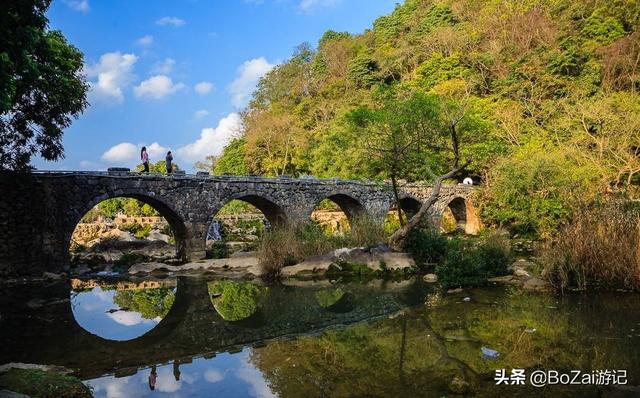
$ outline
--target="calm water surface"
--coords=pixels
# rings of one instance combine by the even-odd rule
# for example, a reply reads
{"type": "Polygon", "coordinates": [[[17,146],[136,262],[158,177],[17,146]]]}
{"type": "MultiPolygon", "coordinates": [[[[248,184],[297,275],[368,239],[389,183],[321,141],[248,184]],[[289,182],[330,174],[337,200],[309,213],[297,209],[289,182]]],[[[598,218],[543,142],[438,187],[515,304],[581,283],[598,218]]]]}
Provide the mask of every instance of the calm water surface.
{"type": "Polygon", "coordinates": [[[96,397],[377,397],[451,396],[450,383],[456,376],[470,382],[470,396],[627,397],[640,396],[640,295],[623,293],[607,293],[561,297],[523,292],[514,288],[492,287],[447,294],[418,280],[350,282],[290,282],[282,286],[181,277],[177,279],[135,281],[75,280],[47,285],[10,287],[0,299],[0,361],[52,364],[69,367],[92,388],[96,397]],[[495,385],[494,376],[497,369],[564,370],[626,369],[628,384],[625,388],[561,386],[543,387],[495,385]],[[482,355],[482,346],[498,351],[500,355],[493,360],[482,355]]]}

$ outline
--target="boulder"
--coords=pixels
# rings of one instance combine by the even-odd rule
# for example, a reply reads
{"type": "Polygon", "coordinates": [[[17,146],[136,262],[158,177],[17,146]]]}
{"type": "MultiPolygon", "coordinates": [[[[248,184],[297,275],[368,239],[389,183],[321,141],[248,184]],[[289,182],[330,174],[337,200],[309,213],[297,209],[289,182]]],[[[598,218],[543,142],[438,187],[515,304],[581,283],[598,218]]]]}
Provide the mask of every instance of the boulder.
{"type": "Polygon", "coordinates": [[[449,388],[452,393],[462,395],[468,393],[470,389],[470,385],[467,381],[463,379],[455,376],[451,382],[450,381],[449,388]]]}
{"type": "Polygon", "coordinates": [[[538,291],[542,291],[550,289],[550,287],[549,283],[543,280],[538,278],[532,277],[524,282],[523,287],[524,289],[538,291]]]}
{"type": "Polygon", "coordinates": [[[428,283],[433,283],[437,282],[438,279],[436,274],[434,274],[430,273],[423,276],[423,280],[428,283]]]}

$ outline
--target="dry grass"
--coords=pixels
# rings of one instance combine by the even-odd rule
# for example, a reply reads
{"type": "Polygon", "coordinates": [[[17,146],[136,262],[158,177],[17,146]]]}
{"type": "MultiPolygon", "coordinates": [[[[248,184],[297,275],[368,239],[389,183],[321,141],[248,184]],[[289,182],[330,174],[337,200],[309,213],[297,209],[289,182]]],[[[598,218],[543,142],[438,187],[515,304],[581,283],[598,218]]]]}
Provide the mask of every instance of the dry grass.
{"type": "Polygon", "coordinates": [[[264,277],[268,279],[278,278],[283,267],[297,263],[309,257],[326,254],[336,249],[344,247],[364,247],[373,246],[386,241],[387,236],[384,232],[383,225],[375,222],[366,216],[353,221],[349,232],[342,236],[337,236],[325,234],[319,225],[312,222],[301,224],[275,227],[272,231],[265,233],[258,245],[258,257],[264,277]]]}
{"type": "Polygon", "coordinates": [[[544,274],[550,282],[560,290],[571,288],[585,289],[597,287],[640,290],[640,210],[629,203],[610,202],[605,204],[592,205],[574,213],[574,220],[562,229],[554,242],[547,247],[543,254],[544,274]]]}

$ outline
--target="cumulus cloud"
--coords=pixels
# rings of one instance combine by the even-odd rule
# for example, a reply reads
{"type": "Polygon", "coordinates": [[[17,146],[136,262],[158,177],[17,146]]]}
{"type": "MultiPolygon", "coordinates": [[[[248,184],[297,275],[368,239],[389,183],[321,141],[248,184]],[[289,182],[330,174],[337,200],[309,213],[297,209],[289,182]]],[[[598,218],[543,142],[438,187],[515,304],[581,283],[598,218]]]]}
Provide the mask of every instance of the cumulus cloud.
{"type": "Polygon", "coordinates": [[[246,105],[255,89],[260,79],[273,68],[275,65],[268,62],[264,57],[260,57],[245,62],[237,68],[236,78],[232,82],[229,87],[229,91],[232,95],[231,102],[237,108],[241,108],[246,105]]]}
{"type": "Polygon", "coordinates": [[[123,54],[119,52],[104,53],[100,58],[99,62],[94,64],[85,66],[84,71],[88,78],[91,90],[90,95],[90,101],[123,103],[124,99],[123,90],[134,80],[133,68],[138,59],[137,55],[131,54],[123,54]]]}
{"type": "Polygon", "coordinates": [[[102,160],[113,163],[122,162],[130,162],[138,158],[139,154],[138,155],[139,148],[135,145],[131,143],[125,142],[113,146],[103,153],[102,160]]]}
{"type": "Polygon", "coordinates": [[[108,313],[106,315],[117,323],[126,326],[134,326],[142,323],[155,322],[152,320],[148,320],[143,318],[139,312],[125,311],[116,311],[118,312],[108,313]]]}
{"type": "Polygon", "coordinates": [[[102,160],[111,163],[120,163],[128,166],[132,166],[139,163],[140,159],[140,150],[145,145],[151,162],[158,159],[163,159],[169,149],[170,148],[160,145],[157,141],[149,145],[141,144],[136,145],[129,142],[122,142],[111,147],[106,151],[105,151],[101,157],[102,160]]]}
{"type": "Polygon", "coordinates": [[[324,7],[329,7],[337,5],[341,0],[302,0],[299,5],[299,9],[304,12],[308,12],[315,8],[324,7]]]}
{"type": "Polygon", "coordinates": [[[166,75],[170,74],[172,72],[176,62],[173,58],[167,58],[162,61],[155,64],[152,70],[152,74],[166,75]]]}
{"type": "Polygon", "coordinates": [[[194,117],[196,120],[201,119],[209,115],[210,114],[209,111],[205,110],[199,110],[194,113],[194,117]]]}
{"type": "Polygon", "coordinates": [[[85,13],[87,13],[90,9],[89,3],[88,0],[63,0],[64,4],[65,4],[72,9],[78,11],[85,13]]]}
{"type": "Polygon", "coordinates": [[[167,26],[180,27],[186,24],[186,23],[187,22],[182,19],[175,17],[168,16],[161,18],[156,21],[156,24],[162,26],[167,26]]]}
{"type": "Polygon", "coordinates": [[[213,90],[214,88],[213,84],[209,82],[204,81],[197,83],[194,87],[194,89],[198,94],[203,95],[207,94],[213,90]]]}
{"type": "Polygon", "coordinates": [[[202,129],[200,137],[194,142],[181,147],[176,150],[176,159],[184,159],[192,163],[203,160],[208,156],[213,155],[220,155],[225,145],[241,131],[242,125],[241,116],[237,113],[231,113],[219,121],[217,127],[213,128],[208,128],[202,129]]]}
{"type": "Polygon", "coordinates": [[[268,383],[265,380],[261,372],[251,365],[248,357],[245,353],[243,356],[243,366],[237,370],[236,376],[240,379],[244,381],[249,385],[251,396],[259,398],[271,398],[276,396],[271,390],[268,383]]]}
{"type": "Polygon", "coordinates": [[[154,39],[152,35],[145,35],[137,40],[137,43],[140,45],[144,46],[151,45],[154,41],[154,39]]]}
{"type": "Polygon", "coordinates": [[[174,84],[171,78],[165,75],[155,75],[144,81],[134,88],[134,93],[138,98],[161,99],[185,88],[185,85],[181,83],[176,83],[174,84]]]}
{"type": "Polygon", "coordinates": [[[218,370],[212,369],[208,369],[204,374],[204,379],[209,382],[212,383],[216,383],[224,379],[224,375],[220,372],[218,370]]]}

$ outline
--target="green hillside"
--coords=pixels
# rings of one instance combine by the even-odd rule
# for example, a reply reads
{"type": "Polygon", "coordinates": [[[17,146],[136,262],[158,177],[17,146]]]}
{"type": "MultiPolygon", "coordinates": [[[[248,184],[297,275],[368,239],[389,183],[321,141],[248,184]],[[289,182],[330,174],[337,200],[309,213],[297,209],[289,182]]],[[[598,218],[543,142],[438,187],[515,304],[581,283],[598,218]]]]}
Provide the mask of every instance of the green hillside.
{"type": "MultiPolygon", "coordinates": [[[[570,214],[572,204],[605,192],[635,197],[640,165],[640,32],[640,3],[636,0],[406,0],[389,15],[378,18],[371,29],[357,35],[328,30],[316,45],[301,44],[288,61],[276,67],[264,77],[243,115],[245,127],[244,136],[231,143],[217,161],[214,172],[351,178],[356,179],[388,179],[387,170],[378,166],[364,149],[365,136],[349,124],[346,116],[360,107],[377,108],[387,99],[417,92],[462,101],[475,121],[473,136],[462,143],[462,151],[472,162],[466,173],[484,184],[481,201],[484,222],[510,226],[523,233],[549,234],[570,214]]],[[[408,180],[426,180],[425,163],[437,170],[441,158],[426,148],[402,174],[408,180]]]]}

